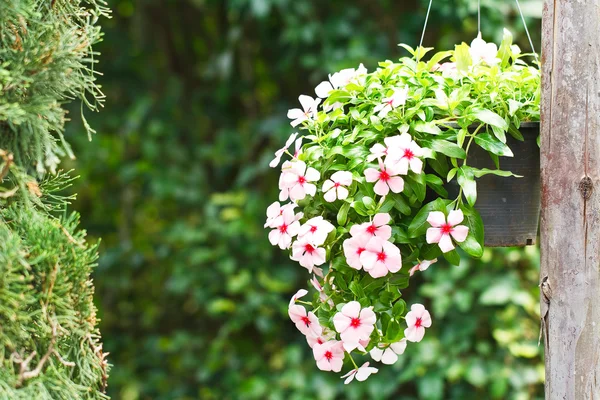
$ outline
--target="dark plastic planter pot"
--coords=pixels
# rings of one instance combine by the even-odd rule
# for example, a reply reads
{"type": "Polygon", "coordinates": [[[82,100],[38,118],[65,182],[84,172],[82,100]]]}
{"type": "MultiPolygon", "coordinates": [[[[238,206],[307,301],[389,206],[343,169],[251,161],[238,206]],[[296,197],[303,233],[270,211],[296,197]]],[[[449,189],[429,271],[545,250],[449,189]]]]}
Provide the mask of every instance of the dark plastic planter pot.
{"type": "MultiPolygon", "coordinates": [[[[503,247],[532,245],[536,243],[540,212],[540,155],[537,139],[539,132],[539,122],[523,123],[519,129],[524,138],[524,142],[518,141],[507,133],[507,144],[514,153],[514,157],[500,157],[500,168],[521,176],[521,178],[487,175],[477,179],[477,200],[475,206],[482,218],[484,224],[485,240],[485,245],[489,247],[503,247]]],[[[487,151],[477,146],[471,146],[468,158],[468,165],[478,168],[496,169],[487,151]]],[[[458,182],[454,178],[446,187],[451,197],[457,197],[459,190],[458,182]]]]}

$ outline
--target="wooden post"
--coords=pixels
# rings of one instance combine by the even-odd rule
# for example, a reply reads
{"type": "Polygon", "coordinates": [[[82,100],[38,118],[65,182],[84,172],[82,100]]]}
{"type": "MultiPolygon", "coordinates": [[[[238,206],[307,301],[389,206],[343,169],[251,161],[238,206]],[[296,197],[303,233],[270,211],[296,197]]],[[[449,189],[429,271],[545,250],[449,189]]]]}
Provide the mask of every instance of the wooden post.
{"type": "Polygon", "coordinates": [[[600,399],[600,0],[544,0],[542,35],[542,104],[541,171],[542,197],[541,236],[541,297],[542,327],[545,331],[546,400],[600,399]]]}

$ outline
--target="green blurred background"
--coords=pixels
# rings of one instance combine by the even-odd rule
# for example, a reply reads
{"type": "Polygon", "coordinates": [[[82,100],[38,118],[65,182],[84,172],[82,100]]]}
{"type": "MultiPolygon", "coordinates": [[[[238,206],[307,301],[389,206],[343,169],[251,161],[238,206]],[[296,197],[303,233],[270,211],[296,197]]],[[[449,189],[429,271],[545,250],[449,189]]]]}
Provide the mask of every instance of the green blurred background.
{"type": "MultiPolygon", "coordinates": [[[[68,135],[79,157],[69,165],[81,175],[73,191],[80,193],[75,205],[93,242],[102,237],[100,264],[94,275],[105,348],[113,365],[108,391],[116,400],[153,399],[542,399],[542,350],[538,345],[538,280],[539,256],[537,248],[489,250],[480,262],[465,258],[458,269],[439,263],[414,278],[407,298],[425,303],[431,310],[435,322],[423,342],[410,348],[396,365],[383,368],[366,382],[344,387],[338,375],[319,371],[304,338],[287,318],[288,299],[298,288],[307,287],[308,275],[278,249],[270,246],[263,227],[266,206],[276,199],[278,172],[267,167],[273,153],[292,131],[285,111],[296,105],[298,94],[314,95],[313,88],[331,72],[363,63],[372,71],[379,61],[405,55],[397,43],[418,45],[428,1],[343,0],[113,0],[114,18],[104,21],[105,41],[99,46],[101,81],[108,100],[103,113],[86,116],[98,133],[89,144],[80,123],[71,124],[68,135]]],[[[444,49],[477,36],[477,0],[434,0],[424,45],[444,49]]],[[[514,1],[481,0],[483,38],[500,41],[503,26],[510,28],[523,50],[530,51],[514,1]]],[[[539,43],[540,1],[521,1],[535,43],[539,43]]],[[[77,121],[78,108],[70,114],[77,121]]]]}

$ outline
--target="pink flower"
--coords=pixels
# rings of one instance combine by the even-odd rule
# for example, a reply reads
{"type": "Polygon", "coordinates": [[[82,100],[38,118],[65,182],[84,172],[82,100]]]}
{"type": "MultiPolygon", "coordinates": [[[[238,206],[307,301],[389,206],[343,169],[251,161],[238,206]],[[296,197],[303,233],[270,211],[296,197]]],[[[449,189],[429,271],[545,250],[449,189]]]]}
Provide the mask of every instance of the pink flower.
{"type": "Polygon", "coordinates": [[[424,155],[422,148],[416,144],[408,132],[401,135],[396,136],[386,139],[390,139],[390,143],[388,152],[388,156],[385,161],[386,165],[391,166],[402,175],[406,175],[409,169],[418,174],[422,173],[423,162],[419,157],[424,155]]]}
{"type": "Polygon", "coordinates": [[[350,234],[354,237],[362,236],[366,236],[370,238],[374,236],[380,237],[384,240],[388,240],[391,236],[392,231],[391,227],[387,225],[391,219],[389,213],[377,213],[374,217],[372,222],[360,224],[356,224],[351,227],[350,234]]]}
{"type": "Polygon", "coordinates": [[[424,271],[428,269],[430,265],[436,262],[437,262],[437,258],[433,260],[424,260],[410,269],[409,272],[409,276],[413,276],[416,271],[424,271]]]}
{"type": "Polygon", "coordinates": [[[381,343],[370,351],[370,354],[373,360],[378,362],[380,361],[384,364],[388,365],[392,365],[398,360],[398,356],[403,354],[407,346],[407,339],[402,339],[395,343],[389,344],[385,344],[381,343]]]}
{"type": "Polygon", "coordinates": [[[328,304],[333,307],[335,305],[332,300],[328,298],[328,297],[324,291],[322,286],[316,277],[313,276],[310,281],[313,286],[317,291],[319,294],[319,298],[321,302],[326,302],[326,300],[328,304]]]}
{"type": "Polygon", "coordinates": [[[344,349],[349,352],[353,350],[359,346],[361,340],[368,340],[373,330],[376,319],[375,313],[372,311],[372,307],[361,308],[359,301],[351,301],[343,306],[341,312],[335,313],[333,320],[336,331],[340,334],[341,339],[344,344],[344,349]]]}
{"type": "Polygon", "coordinates": [[[326,250],[323,248],[317,247],[317,245],[303,238],[295,241],[292,247],[292,252],[291,259],[299,262],[301,266],[306,267],[311,274],[315,266],[319,266],[325,263],[326,259],[326,250]]]}
{"type": "Polygon", "coordinates": [[[382,277],[388,274],[388,272],[394,273],[399,271],[402,265],[400,250],[396,246],[389,242],[377,237],[373,237],[368,243],[366,249],[361,253],[360,258],[361,263],[365,271],[367,271],[374,278],[382,277]]]}
{"type": "Polygon", "coordinates": [[[283,164],[282,171],[279,182],[280,193],[279,200],[284,202],[289,197],[291,201],[303,200],[307,195],[314,196],[316,192],[316,185],[309,182],[315,182],[319,180],[320,176],[319,172],[315,169],[307,166],[305,162],[298,160],[293,162],[286,162],[283,164]]]}
{"type": "Polygon", "coordinates": [[[325,371],[340,372],[342,367],[344,355],[344,349],[341,342],[335,340],[331,340],[321,344],[315,344],[313,348],[313,354],[319,369],[325,371]]]}
{"type": "Polygon", "coordinates": [[[281,206],[279,202],[276,201],[269,206],[266,211],[267,219],[264,225],[264,229],[268,227],[272,228],[277,227],[273,225],[277,217],[281,216],[286,208],[290,208],[293,210],[297,205],[293,203],[284,204],[286,205],[281,206]]]}
{"type": "Polygon", "coordinates": [[[407,99],[408,91],[408,86],[406,86],[402,88],[397,88],[393,89],[393,94],[389,97],[383,98],[381,103],[376,106],[373,110],[373,113],[379,112],[378,116],[383,119],[391,111],[397,107],[405,104],[407,99]]]}
{"type": "Polygon", "coordinates": [[[352,184],[353,177],[351,172],[345,171],[336,171],[331,177],[331,178],[325,181],[322,187],[322,190],[324,194],[324,199],[328,202],[333,202],[337,199],[342,200],[347,198],[349,193],[347,187],[352,184]]]}
{"type": "Polygon", "coordinates": [[[467,226],[457,224],[462,222],[464,218],[463,212],[460,210],[451,210],[448,216],[447,223],[444,213],[439,211],[434,211],[430,212],[427,221],[432,227],[427,229],[426,236],[427,243],[438,243],[439,246],[443,253],[449,252],[455,248],[453,244],[450,235],[456,242],[462,242],[466,239],[469,230],[467,226]]]}
{"type": "MultiPolygon", "coordinates": [[[[370,152],[371,154],[367,156],[366,161],[370,162],[376,159],[385,157],[388,153],[388,147],[385,146],[379,143],[377,143],[371,147],[370,152]]],[[[383,140],[387,140],[387,138],[383,140]]]]}
{"type": "Polygon", "coordinates": [[[278,166],[282,155],[286,152],[288,148],[295,139],[298,134],[297,131],[296,133],[292,133],[286,142],[284,146],[275,152],[275,158],[270,162],[269,167],[274,168],[278,166]]]}
{"type": "Polygon", "coordinates": [[[474,64],[478,64],[484,62],[491,66],[498,64],[501,60],[497,57],[498,51],[496,44],[492,43],[486,43],[481,37],[481,32],[479,32],[477,37],[472,42],[470,48],[470,54],[474,64]]]}
{"type": "Polygon", "coordinates": [[[304,95],[300,95],[299,99],[302,109],[298,108],[288,110],[287,117],[292,119],[291,126],[295,127],[305,121],[316,116],[317,107],[321,100],[317,98],[318,99],[313,99],[312,97],[304,95]]]}
{"type": "Polygon", "coordinates": [[[290,300],[289,305],[290,307],[295,304],[297,300],[303,297],[307,294],[308,294],[308,291],[304,289],[299,289],[290,300]]]}
{"type": "Polygon", "coordinates": [[[269,232],[269,241],[273,246],[277,245],[282,249],[286,249],[290,247],[292,239],[298,232],[300,228],[300,224],[298,220],[302,217],[303,213],[294,214],[293,207],[286,207],[279,216],[276,217],[271,224],[271,227],[276,228],[269,232]]]}
{"type": "Polygon", "coordinates": [[[307,313],[306,309],[303,306],[295,304],[291,304],[288,309],[288,313],[290,318],[295,324],[298,330],[305,335],[309,335],[320,336],[322,333],[322,328],[318,321],[318,319],[312,311],[307,313]]]}
{"type": "Polygon", "coordinates": [[[388,194],[390,190],[394,193],[399,193],[403,191],[404,187],[404,180],[399,176],[400,172],[392,167],[385,167],[380,158],[379,163],[379,170],[372,168],[368,168],[364,171],[367,182],[376,182],[374,188],[374,192],[380,196],[384,196],[388,194]]]}
{"type": "Polygon", "coordinates": [[[356,380],[361,382],[367,380],[370,375],[378,372],[378,369],[373,367],[369,367],[369,362],[365,362],[362,366],[356,369],[350,371],[346,374],[341,377],[342,379],[346,378],[343,384],[349,384],[355,377],[356,380]]]}
{"type": "Polygon", "coordinates": [[[438,70],[443,73],[442,74],[443,77],[454,78],[458,77],[458,70],[455,62],[447,62],[440,65],[439,64],[439,68],[435,69],[438,70]]]}
{"type": "Polygon", "coordinates": [[[425,333],[425,328],[429,328],[432,323],[431,316],[422,304],[413,304],[411,307],[411,311],[408,312],[405,318],[408,327],[405,329],[404,334],[407,341],[414,342],[419,342],[422,340],[425,333]]]}
{"type": "Polygon", "coordinates": [[[310,334],[312,335],[307,335],[306,338],[308,344],[310,348],[315,348],[313,347],[317,344],[323,344],[329,341],[330,340],[335,338],[335,332],[327,330],[326,328],[323,328],[323,331],[321,335],[317,336],[310,334]]]}
{"type": "Polygon", "coordinates": [[[373,236],[369,234],[370,235],[360,235],[344,240],[343,245],[344,254],[346,258],[347,264],[351,267],[358,270],[362,269],[363,266],[360,260],[360,256],[366,249],[367,244],[373,236]]]}
{"type": "Polygon", "coordinates": [[[322,217],[320,216],[312,218],[302,225],[298,233],[298,239],[302,239],[307,241],[315,245],[322,245],[325,241],[329,233],[335,229],[333,225],[322,217]]]}

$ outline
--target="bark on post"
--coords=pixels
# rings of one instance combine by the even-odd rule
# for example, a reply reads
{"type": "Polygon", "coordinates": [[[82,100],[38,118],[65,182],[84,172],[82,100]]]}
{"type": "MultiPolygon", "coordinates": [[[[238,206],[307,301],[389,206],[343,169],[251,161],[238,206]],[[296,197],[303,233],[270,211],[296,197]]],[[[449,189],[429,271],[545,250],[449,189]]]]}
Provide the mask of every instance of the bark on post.
{"type": "Polygon", "coordinates": [[[541,150],[542,206],[541,227],[541,294],[542,326],[545,332],[546,399],[600,399],[600,0],[544,0],[542,35],[542,127],[541,150]]]}

